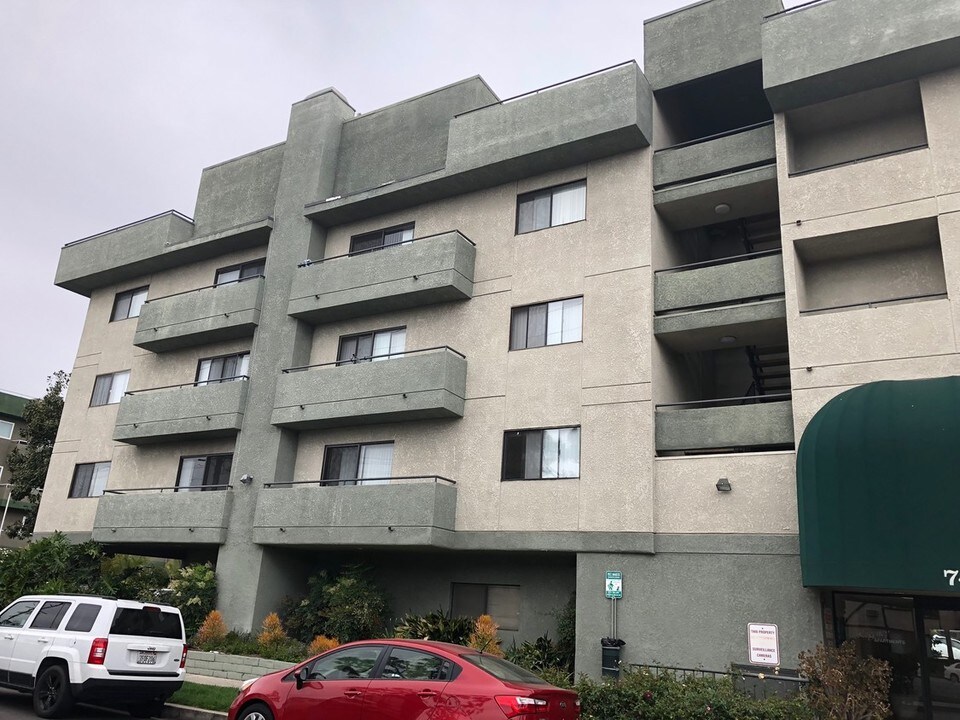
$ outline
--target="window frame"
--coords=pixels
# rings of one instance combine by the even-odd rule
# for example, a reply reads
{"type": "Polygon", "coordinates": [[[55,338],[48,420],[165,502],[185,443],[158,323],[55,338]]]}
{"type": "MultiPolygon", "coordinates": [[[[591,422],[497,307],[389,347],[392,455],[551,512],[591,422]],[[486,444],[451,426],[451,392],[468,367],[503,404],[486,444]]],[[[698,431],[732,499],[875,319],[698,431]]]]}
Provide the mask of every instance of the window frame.
{"type": "Polygon", "coordinates": [[[184,461],[187,460],[203,459],[208,460],[229,457],[231,466],[228,475],[228,479],[233,470],[232,464],[234,453],[230,452],[227,453],[212,453],[204,455],[196,455],[180,456],[174,489],[174,492],[189,492],[222,491],[228,489],[225,485],[230,483],[206,485],[207,475],[212,465],[208,464],[204,466],[204,472],[200,485],[196,486],[185,485],[181,486],[181,478],[183,470],[184,461]]]}
{"type": "MultiPolygon", "coordinates": [[[[581,343],[583,342],[583,315],[584,295],[580,294],[551,300],[543,302],[516,306],[512,306],[510,310],[510,319],[508,331],[508,352],[549,347],[554,347],[559,345],[581,343]],[[580,337],[576,340],[562,341],[555,343],[549,343],[549,306],[554,303],[562,303],[576,299],[580,299],[580,337]],[[527,344],[522,347],[513,347],[515,313],[520,310],[526,310],[528,327],[525,337],[525,343],[529,336],[529,312],[531,308],[545,307],[544,340],[544,345],[531,345],[527,344]]],[[[561,320],[561,331],[562,329],[562,318],[561,320]]]]}
{"type": "Polygon", "coordinates": [[[515,221],[515,235],[519,235],[586,221],[587,217],[587,177],[524,193],[517,195],[515,221]],[[582,184],[584,192],[583,218],[563,223],[553,224],[553,209],[554,197],[557,192],[569,189],[582,184]],[[521,205],[525,202],[532,201],[547,195],[550,199],[550,224],[543,227],[535,227],[531,229],[521,231],[520,224],[521,205]]]}
{"type": "Polygon", "coordinates": [[[356,364],[374,361],[379,361],[393,359],[403,357],[406,352],[406,334],[407,326],[404,325],[345,335],[341,335],[338,341],[336,366],[356,364]],[[384,333],[394,333],[401,330],[404,330],[404,350],[399,352],[386,355],[355,356],[350,359],[341,359],[341,354],[343,350],[344,341],[347,341],[367,336],[371,336],[371,354],[376,342],[376,335],[384,333]]]}
{"type": "MultiPolygon", "coordinates": [[[[354,474],[358,476],[360,469],[360,458],[364,447],[387,445],[395,446],[395,440],[384,440],[358,443],[344,443],[328,444],[324,446],[323,462],[321,470],[321,484],[333,486],[361,485],[364,480],[388,480],[393,477],[393,456],[391,456],[391,475],[387,478],[364,478],[360,477],[346,478],[325,478],[328,467],[330,449],[349,448],[357,447],[358,451],[357,456],[357,467],[354,474]]],[[[365,484],[378,484],[369,482],[365,484]]]]}
{"type": "Polygon", "coordinates": [[[521,586],[516,584],[494,583],[462,582],[451,581],[450,586],[450,615],[454,616],[454,599],[456,586],[466,586],[483,588],[483,610],[484,614],[490,615],[498,624],[502,630],[511,631],[518,631],[520,628],[520,611],[522,603],[521,586]],[[489,600],[490,588],[508,588],[517,591],[517,614],[516,627],[511,627],[500,622],[490,612],[489,600]]]}
{"type": "Polygon", "coordinates": [[[101,497],[104,493],[103,491],[97,494],[86,494],[82,495],[76,494],[78,475],[81,468],[92,467],[91,473],[89,490],[93,491],[96,487],[94,483],[94,479],[98,470],[98,466],[107,466],[107,477],[104,481],[104,485],[103,490],[105,491],[106,485],[109,479],[109,475],[112,468],[112,460],[86,463],[76,463],[74,469],[68,494],[68,499],[77,499],[101,497]]]}
{"type": "Polygon", "coordinates": [[[380,658],[375,680],[383,680],[393,682],[419,683],[424,682],[440,682],[447,683],[453,680],[459,672],[460,668],[455,662],[424,649],[404,646],[390,645],[386,654],[380,658]],[[434,658],[440,662],[438,670],[438,678],[409,678],[404,675],[397,676],[385,674],[396,651],[416,653],[434,658]]]}
{"type": "Polygon", "coordinates": [[[582,445],[582,424],[535,428],[523,428],[504,430],[501,458],[501,482],[518,482],[552,480],[571,480],[580,479],[581,475],[582,445]],[[561,463],[558,455],[558,475],[554,477],[543,477],[543,433],[553,430],[574,430],[575,428],[578,432],[577,475],[573,476],[560,476],[559,470],[561,463]],[[536,477],[525,477],[521,478],[507,477],[507,437],[512,433],[520,433],[525,434],[535,432],[541,433],[540,445],[541,449],[540,466],[540,475],[536,477]]]}
{"type": "Polygon", "coordinates": [[[0,418],[0,440],[12,440],[16,429],[16,423],[12,421],[7,420],[0,418]],[[4,432],[2,428],[8,424],[10,428],[9,435],[4,434],[4,432]]]}
{"type": "Polygon", "coordinates": [[[117,322],[132,318],[139,317],[142,307],[142,305],[146,303],[149,290],[149,284],[128,290],[116,293],[110,317],[110,322],[117,322]],[[144,296],[143,302],[138,306],[136,315],[131,315],[130,310],[133,305],[133,298],[142,292],[144,296]],[[126,313],[123,317],[117,317],[117,313],[118,307],[123,300],[127,300],[126,313]]]}
{"type": "Polygon", "coordinates": [[[238,358],[238,367],[242,366],[242,358],[246,356],[247,360],[248,373],[251,351],[246,351],[221,355],[199,358],[197,362],[194,385],[198,387],[202,387],[247,379],[250,377],[247,373],[213,379],[200,380],[200,375],[203,363],[234,358],[238,358]]]}
{"type": "MultiPolygon", "coordinates": [[[[379,678],[379,673],[384,662],[385,654],[391,646],[386,643],[382,644],[361,645],[350,648],[336,648],[312,660],[304,666],[307,670],[306,682],[332,682],[345,681],[355,682],[359,679],[370,681],[379,678]],[[378,650],[378,654],[366,675],[357,678],[345,677],[315,677],[315,671],[317,664],[325,661],[338,655],[363,650],[368,648],[378,650]]],[[[286,677],[293,678],[292,674],[286,677]]]]}
{"type": "Polygon", "coordinates": [[[352,256],[371,252],[375,252],[390,247],[407,244],[414,241],[415,226],[415,222],[410,222],[384,228],[351,236],[348,254],[352,256]],[[404,231],[411,230],[411,239],[388,245],[382,244],[387,234],[404,231]],[[357,242],[365,241],[379,237],[380,243],[378,246],[360,249],[356,249],[357,242]]]}
{"type": "Polygon", "coordinates": [[[249,280],[264,277],[266,257],[256,259],[218,268],[215,272],[214,286],[219,287],[225,285],[240,283],[249,280]],[[220,274],[238,270],[238,278],[235,280],[220,281],[220,274]],[[244,269],[257,265],[261,266],[260,272],[255,275],[243,277],[243,273],[244,269]]]}
{"type": "Polygon", "coordinates": [[[119,404],[129,385],[130,374],[131,370],[121,370],[116,372],[97,375],[92,389],[89,407],[100,407],[119,404]],[[126,374],[126,382],[124,385],[124,391],[115,402],[110,402],[110,397],[113,393],[113,389],[117,376],[126,374]],[[106,402],[96,402],[98,383],[102,378],[110,378],[109,384],[106,391],[106,402]]]}

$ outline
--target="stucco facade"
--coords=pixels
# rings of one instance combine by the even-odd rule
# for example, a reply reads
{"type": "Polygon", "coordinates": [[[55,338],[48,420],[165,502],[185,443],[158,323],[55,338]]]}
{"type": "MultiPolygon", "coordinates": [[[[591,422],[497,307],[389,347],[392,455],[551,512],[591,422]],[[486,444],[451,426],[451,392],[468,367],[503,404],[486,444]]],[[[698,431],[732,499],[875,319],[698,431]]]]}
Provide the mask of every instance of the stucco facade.
{"type": "Polygon", "coordinates": [[[867,382],[959,374],[955,303],[960,235],[960,73],[944,48],[960,36],[960,14],[946,2],[906,11],[888,0],[838,0],[784,13],[776,0],[709,0],[645,23],[645,75],[634,62],[503,103],[479,76],[361,115],[332,88],[293,104],[286,141],[204,170],[193,221],[173,211],[65,246],[56,282],[91,299],[37,527],[96,539],[118,550],[216,561],[222,610],[232,626],[252,628],[319,565],[363,560],[392,594],[395,614],[451,608],[454,583],[513,588],[519,618],[507,642],[555,632],[552,614],[576,593],[579,671],[597,674],[613,608],[602,590],[605,571],[622,571],[625,596],[615,605],[624,661],[715,668],[748,661],[747,622],[778,624],[783,666],[824,638],[820,592],[801,585],[795,450],[812,415],[842,390],[867,382]],[[389,465],[375,483],[331,486],[332,447],[392,445],[389,465]],[[576,430],[576,449],[559,447],[560,473],[540,455],[533,477],[510,479],[508,444],[518,436],[546,443],[555,429],[576,430]],[[582,298],[568,338],[517,342],[515,318],[582,298]],[[183,457],[233,455],[229,478],[212,493],[184,493],[183,457]],[[342,354],[344,339],[404,328],[404,347],[366,364],[342,354]],[[561,207],[559,192],[583,185],[582,204],[527,233],[522,215],[535,196],[561,207]],[[200,376],[205,359],[249,354],[245,371],[214,385],[200,376]],[[115,403],[90,406],[98,377],[130,370],[126,393],[115,403]],[[110,462],[104,495],[78,496],[78,467],[110,462]],[[148,287],[140,317],[113,319],[124,292],[148,287]],[[878,22],[917,12],[886,45],[868,42],[878,22]],[[236,284],[217,284],[218,271],[262,262],[254,276],[236,284]],[[789,29],[842,46],[828,59],[789,29]],[[413,233],[394,245],[382,238],[400,231],[413,233]]]}

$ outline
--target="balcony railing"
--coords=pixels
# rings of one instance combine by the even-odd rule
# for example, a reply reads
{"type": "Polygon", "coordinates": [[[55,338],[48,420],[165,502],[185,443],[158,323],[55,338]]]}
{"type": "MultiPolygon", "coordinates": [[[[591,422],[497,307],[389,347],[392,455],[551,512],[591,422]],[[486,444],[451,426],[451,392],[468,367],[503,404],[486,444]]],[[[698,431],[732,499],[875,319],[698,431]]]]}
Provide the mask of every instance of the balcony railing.
{"type": "Polygon", "coordinates": [[[328,480],[315,480],[280,482],[264,483],[264,488],[285,487],[313,486],[328,487],[338,487],[411,483],[441,483],[449,485],[456,485],[456,481],[442,476],[394,476],[374,478],[359,478],[328,480]]]}
{"type": "Polygon", "coordinates": [[[659,314],[670,311],[682,311],[698,308],[706,308],[772,298],[783,297],[785,292],[782,265],[782,249],[764,251],[682,265],[655,271],[655,313],[659,314]]]}
{"type": "Polygon", "coordinates": [[[283,370],[278,382],[272,421],[274,425],[302,429],[310,429],[375,423],[462,417],[466,390],[466,357],[448,346],[437,347],[378,356],[379,360],[368,362],[337,361],[283,370]]]}
{"type": "Polygon", "coordinates": [[[731,173],[773,164],[777,161],[773,121],[769,120],[699,138],[656,151],[653,166],[654,188],[661,189],[676,185],[718,177],[731,173]]]}
{"type": "Polygon", "coordinates": [[[114,436],[115,440],[132,444],[143,444],[218,437],[228,437],[237,433],[241,428],[247,393],[247,376],[231,377],[127,392],[121,401],[114,436]]]}
{"type": "Polygon", "coordinates": [[[658,453],[712,452],[746,452],[792,448],[794,441],[791,393],[772,394],[661,404],[656,405],[656,448],[658,453]]]}

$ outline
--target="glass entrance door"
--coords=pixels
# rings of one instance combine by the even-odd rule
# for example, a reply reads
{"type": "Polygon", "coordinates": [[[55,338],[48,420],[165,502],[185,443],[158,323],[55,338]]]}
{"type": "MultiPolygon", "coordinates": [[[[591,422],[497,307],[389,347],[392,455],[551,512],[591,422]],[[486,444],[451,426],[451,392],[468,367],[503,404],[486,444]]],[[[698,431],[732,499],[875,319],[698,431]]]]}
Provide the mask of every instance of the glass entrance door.
{"type": "Polygon", "coordinates": [[[960,720],[960,603],[918,597],[918,609],[922,622],[926,695],[930,698],[931,720],[960,720]]]}

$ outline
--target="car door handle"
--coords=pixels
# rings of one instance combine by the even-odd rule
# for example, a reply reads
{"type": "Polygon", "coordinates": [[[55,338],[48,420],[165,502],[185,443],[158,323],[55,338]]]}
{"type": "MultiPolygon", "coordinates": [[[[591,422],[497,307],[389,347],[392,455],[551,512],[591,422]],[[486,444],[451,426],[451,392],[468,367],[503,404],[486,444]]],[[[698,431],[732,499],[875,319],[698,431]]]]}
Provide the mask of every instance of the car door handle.
{"type": "Polygon", "coordinates": [[[434,691],[429,689],[424,689],[426,690],[419,691],[417,694],[419,697],[424,699],[434,697],[438,694],[434,691]]]}
{"type": "Polygon", "coordinates": [[[15,636],[11,635],[4,635],[4,639],[10,640],[14,640],[15,638],[15,636]]]}
{"type": "Polygon", "coordinates": [[[37,642],[41,644],[45,644],[50,642],[49,638],[39,638],[38,637],[37,642]]]}
{"type": "Polygon", "coordinates": [[[362,695],[362,691],[358,690],[351,689],[344,691],[344,695],[349,698],[356,698],[362,695]]]}

